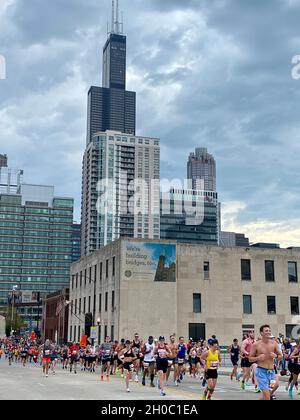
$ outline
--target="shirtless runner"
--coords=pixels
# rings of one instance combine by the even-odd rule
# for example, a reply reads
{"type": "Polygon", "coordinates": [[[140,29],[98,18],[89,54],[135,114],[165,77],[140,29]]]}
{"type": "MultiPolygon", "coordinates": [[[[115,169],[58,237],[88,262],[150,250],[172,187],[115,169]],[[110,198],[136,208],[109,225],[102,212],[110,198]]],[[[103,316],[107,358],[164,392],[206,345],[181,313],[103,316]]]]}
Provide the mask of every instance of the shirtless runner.
{"type": "Polygon", "coordinates": [[[275,393],[279,386],[274,367],[274,362],[276,358],[281,362],[282,355],[277,344],[273,339],[270,326],[268,325],[264,325],[260,328],[260,332],[262,340],[253,344],[249,357],[249,361],[252,363],[257,363],[256,378],[260,389],[263,395],[262,400],[272,400],[275,393]]]}

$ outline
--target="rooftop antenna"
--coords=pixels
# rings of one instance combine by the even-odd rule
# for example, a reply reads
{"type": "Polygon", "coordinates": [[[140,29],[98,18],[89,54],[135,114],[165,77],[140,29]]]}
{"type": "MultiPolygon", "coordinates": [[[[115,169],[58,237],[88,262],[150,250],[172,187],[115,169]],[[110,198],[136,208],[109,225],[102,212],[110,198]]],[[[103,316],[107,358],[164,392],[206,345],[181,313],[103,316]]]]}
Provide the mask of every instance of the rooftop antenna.
{"type": "Polygon", "coordinates": [[[117,4],[116,11],[116,33],[118,34],[120,33],[120,29],[119,26],[120,28],[119,17],[119,0],[116,0],[117,4]]]}
{"type": "Polygon", "coordinates": [[[111,33],[114,33],[115,31],[115,2],[116,1],[112,0],[112,18],[111,33]]]}
{"type": "Polygon", "coordinates": [[[124,32],[124,13],[122,10],[121,15],[121,34],[125,33],[124,32]]]}

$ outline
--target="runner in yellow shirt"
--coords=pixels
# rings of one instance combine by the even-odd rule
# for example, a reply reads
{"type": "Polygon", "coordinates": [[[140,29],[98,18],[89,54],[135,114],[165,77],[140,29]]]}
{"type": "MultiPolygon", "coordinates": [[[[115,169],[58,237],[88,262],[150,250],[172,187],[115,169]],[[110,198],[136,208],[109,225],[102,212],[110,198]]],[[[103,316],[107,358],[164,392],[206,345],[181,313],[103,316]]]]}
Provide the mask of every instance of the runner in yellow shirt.
{"type": "Polygon", "coordinates": [[[201,355],[201,360],[205,367],[206,379],[208,383],[203,395],[202,400],[211,400],[213,394],[215,390],[217,384],[218,374],[218,369],[221,363],[221,357],[217,340],[210,339],[212,340],[208,340],[209,350],[205,352],[201,355]]]}

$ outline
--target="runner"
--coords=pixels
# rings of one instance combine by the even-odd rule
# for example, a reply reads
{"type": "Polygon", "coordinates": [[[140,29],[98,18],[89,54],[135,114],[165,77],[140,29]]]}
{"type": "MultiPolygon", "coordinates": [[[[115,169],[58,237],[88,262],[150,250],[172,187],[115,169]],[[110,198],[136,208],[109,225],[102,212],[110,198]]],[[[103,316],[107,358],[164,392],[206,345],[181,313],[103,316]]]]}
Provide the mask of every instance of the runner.
{"type": "Polygon", "coordinates": [[[102,360],[101,377],[101,381],[104,381],[104,374],[106,370],[106,377],[108,382],[110,378],[110,370],[111,360],[113,353],[113,345],[111,342],[110,337],[106,337],[105,341],[100,347],[100,348],[102,355],[102,360]]]}
{"type": "Polygon", "coordinates": [[[275,359],[281,362],[282,354],[277,344],[272,335],[271,330],[269,325],[264,325],[260,328],[261,340],[252,345],[249,357],[250,363],[257,363],[256,378],[260,389],[263,395],[261,399],[264,400],[272,400],[275,393],[279,386],[279,382],[276,379],[276,375],[274,367],[275,359]]]}
{"type": "Polygon", "coordinates": [[[70,346],[70,372],[71,374],[74,366],[74,374],[77,374],[77,365],[79,357],[79,346],[76,342],[72,342],[74,343],[70,346]]]}
{"type": "Polygon", "coordinates": [[[28,356],[29,346],[28,348],[27,344],[25,344],[20,347],[20,354],[23,365],[24,368],[26,365],[27,360],[28,356]]]}
{"type": "Polygon", "coordinates": [[[251,375],[251,370],[252,364],[249,360],[249,357],[251,350],[252,347],[255,343],[256,342],[254,338],[254,331],[250,331],[248,338],[245,339],[241,347],[241,360],[242,358],[241,366],[243,370],[243,375],[241,385],[241,387],[244,391],[246,387],[246,382],[250,381],[251,375]]]}
{"type": "Polygon", "coordinates": [[[176,382],[177,372],[177,367],[176,369],[177,361],[177,357],[178,347],[176,343],[176,339],[175,335],[171,335],[170,337],[170,341],[169,348],[171,352],[171,356],[168,360],[168,368],[166,376],[166,386],[168,386],[168,382],[171,372],[172,366],[174,370],[174,383],[176,382]]]}
{"type": "Polygon", "coordinates": [[[178,386],[183,380],[183,375],[185,375],[186,369],[185,362],[186,364],[187,352],[187,347],[184,341],[184,337],[180,337],[177,349],[178,349],[177,355],[176,372],[176,376],[175,385],[178,386]]]}
{"type": "Polygon", "coordinates": [[[218,375],[218,369],[221,363],[221,358],[218,341],[213,339],[209,340],[210,349],[201,355],[201,359],[205,365],[206,378],[207,382],[207,386],[204,392],[202,399],[205,400],[211,400],[214,393],[217,385],[218,375]]]}
{"type": "Polygon", "coordinates": [[[55,370],[58,359],[58,350],[56,346],[53,346],[51,354],[51,370],[53,375],[55,375],[56,374],[55,370]]]}
{"type": "Polygon", "coordinates": [[[132,377],[133,368],[134,368],[133,364],[137,357],[132,347],[131,343],[128,339],[125,343],[125,348],[121,350],[118,356],[124,368],[125,374],[126,391],[130,393],[129,382],[131,381],[132,377]]]}
{"type": "Polygon", "coordinates": [[[165,396],[166,394],[164,390],[164,384],[166,379],[166,375],[168,368],[169,364],[168,363],[168,359],[172,357],[172,353],[170,349],[166,344],[165,342],[165,338],[163,336],[159,336],[159,341],[156,347],[153,354],[157,356],[156,361],[156,367],[158,374],[159,377],[158,382],[158,386],[160,390],[160,394],[161,396],[165,396]]]}
{"type": "Polygon", "coordinates": [[[230,354],[231,358],[231,362],[233,366],[233,370],[230,377],[232,381],[234,377],[235,377],[237,381],[239,381],[238,374],[238,369],[239,357],[241,349],[237,339],[235,339],[234,338],[233,343],[228,349],[228,353],[230,354]]]}
{"type": "Polygon", "coordinates": [[[150,385],[151,387],[155,387],[154,383],[155,371],[155,367],[156,367],[155,363],[154,350],[155,350],[154,339],[152,336],[150,336],[147,343],[145,343],[143,350],[144,357],[143,368],[144,366],[144,371],[143,375],[142,384],[144,387],[146,384],[146,376],[150,376],[150,385]]]}
{"type": "Polygon", "coordinates": [[[62,367],[64,371],[65,368],[66,370],[68,366],[69,354],[69,350],[67,346],[65,345],[62,350],[61,355],[62,367]]]}
{"type": "Polygon", "coordinates": [[[300,372],[300,339],[296,340],[296,346],[292,353],[291,352],[290,358],[291,362],[289,364],[289,369],[292,375],[292,380],[289,387],[289,395],[291,399],[294,399],[293,390],[293,389],[296,385],[298,382],[298,380],[300,372]]]}
{"type": "Polygon", "coordinates": [[[41,346],[41,350],[43,355],[42,360],[43,367],[43,371],[44,377],[48,378],[49,368],[51,361],[51,357],[52,347],[49,339],[48,338],[45,342],[45,344],[41,346]]]}
{"type": "Polygon", "coordinates": [[[132,343],[132,347],[136,355],[136,359],[134,363],[134,367],[136,372],[135,379],[136,383],[140,382],[139,381],[139,373],[141,365],[141,360],[142,356],[143,356],[141,352],[143,344],[142,340],[139,338],[139,334],[136,333],[134,336],[134,339],[132,343]]]}

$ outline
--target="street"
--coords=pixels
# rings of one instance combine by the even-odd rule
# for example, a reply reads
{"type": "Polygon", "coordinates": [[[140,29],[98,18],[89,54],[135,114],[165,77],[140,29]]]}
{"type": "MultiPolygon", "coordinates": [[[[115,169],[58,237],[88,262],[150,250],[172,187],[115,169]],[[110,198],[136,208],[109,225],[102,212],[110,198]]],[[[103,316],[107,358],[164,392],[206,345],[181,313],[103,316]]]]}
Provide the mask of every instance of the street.
{"type": "MultiPolygon", "coordinates": [[[[25,367],[18,363],[8,367],[8,362],[3,359],[0,362],[0,400],[7,400],[109,400],[178,400],[199,400],[201,396],[203,388],[199,382],[186,376],[184,382],[180,387],[170,386],[166,387],[167,396],[162,398],[156,388],[144,387],[140,384],[132,383],[130,395],[125,390],[125,384],[123,379],[119,376],[111,377],[110,382],[100,382],[100,377],[98,373],[95,374],[78,371],[77,375],[68,371],[63,371],[60,365],[56,368],[56,375],[51,375],[47,378],[43,378],[41,366],[28,365],[25,367]]],[[[258,400],[259,396],[255,394],[253,388],[243,392],[237,382],[231,382],[229,377],[220,375],[217,390],[214,397],[215,400],[258,400]]],[[[285,389],[285,383],[282,382],[277,395],[278,400],[288,400],[289,398],[285,389]]],[[[300,396],[295,396],[295,400],[300,400],[300,396]]]]}

